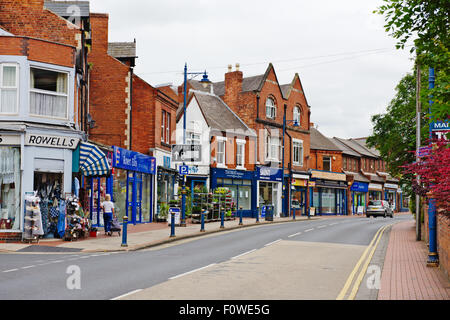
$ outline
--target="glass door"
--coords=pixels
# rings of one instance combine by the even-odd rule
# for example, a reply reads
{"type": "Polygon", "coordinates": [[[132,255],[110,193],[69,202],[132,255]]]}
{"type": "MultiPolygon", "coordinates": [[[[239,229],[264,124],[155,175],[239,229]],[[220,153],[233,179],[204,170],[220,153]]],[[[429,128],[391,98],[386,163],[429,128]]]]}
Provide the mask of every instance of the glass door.
{"type": "Polygon", "coordinates": [[[273,212],[274,216],[279,216],[278,211],[278,184],[276,183],[272,183],[272,203],[274,207],[274,211],[273,212]]]}

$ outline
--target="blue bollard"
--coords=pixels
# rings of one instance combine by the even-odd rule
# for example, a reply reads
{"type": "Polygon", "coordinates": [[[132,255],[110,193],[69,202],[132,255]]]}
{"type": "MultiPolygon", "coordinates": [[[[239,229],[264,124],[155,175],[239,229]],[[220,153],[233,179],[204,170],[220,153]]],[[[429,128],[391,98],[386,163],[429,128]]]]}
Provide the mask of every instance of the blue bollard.
{"type": "Polygon", "coordinates": [[[259,218],[261,207],[257,210],[256,217],[256,223],[259,223],[259,218]]]}
{"type": "Polygon", "coordinates": [[[221,229],[224,228],[224,210],[222,207],[221,214],[221,223],[220,227],[221,229]]]}
{"type": "Polygon", "coordinates": [[[243,225],[243,221],[242,218],[243,220],[242,213],[242,207],[240,207],[240,214],[239,221],[239,225],[243,225]]]}
{"type": "Polygon", "coordinates": [[[175,237],[175,215],[173,212],[171,215],[171,232],[170,237],[175,237]]]}
{"type": "Polygon", "coordinates": [[[128,218],[129,217],[125,216],[123,218],[123,223],[122,238],[122,242],[121,246],[124,247],[128,247],[127,242],[127,230],[128,218]]]}
{"type": "Polygon", "coordinates": [[[296,210],[296,209],[293,209],[293,220],[297,219],[296,218],[295,216],[296,210]]]}
{"type": "Polygon", "coordinates": [[[204,223],[205,225],[205,220],[204,216],[206,212],[207,211],[201,213],[201,227],[200,232],[205,232],[205,228],[204,223]]]}

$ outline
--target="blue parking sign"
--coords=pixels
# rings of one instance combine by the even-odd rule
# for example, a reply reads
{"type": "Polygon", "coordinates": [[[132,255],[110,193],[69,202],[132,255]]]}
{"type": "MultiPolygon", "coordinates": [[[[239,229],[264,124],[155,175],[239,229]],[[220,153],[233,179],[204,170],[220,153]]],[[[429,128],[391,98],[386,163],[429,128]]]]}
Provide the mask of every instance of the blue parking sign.
{"type": "Polygon", "coordinates": [[[181,166],[179,168],[179,174],[182,175],[188,175],[189,171],[189,166],[185,165],[181,166]]]}

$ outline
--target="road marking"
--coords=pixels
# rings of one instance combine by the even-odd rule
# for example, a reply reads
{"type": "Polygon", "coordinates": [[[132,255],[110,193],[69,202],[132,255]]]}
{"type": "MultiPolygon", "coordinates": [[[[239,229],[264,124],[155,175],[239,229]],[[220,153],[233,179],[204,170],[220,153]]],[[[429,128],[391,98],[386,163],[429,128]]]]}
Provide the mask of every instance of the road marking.
{"type": "Polygon", "coordinates": [[[7,273],[17,271],[19,270],[16,268],[14,269],[12,269],[3,271],[3,273],[7,273]]]}
{"type": "Polygon", "coordinates": [[[135,290],[134,290],[125,294],[119,296],[111,299],[112,300],[117,300],[122,298],[133,294],[143,290],[144,289],[137,289],[135,290]]]}
{"type": "Polygon", "coordinates": [[[237,258],[253,252],[257,250],[255,249],[248,251],[236,256],[232,257],[231,259],[235,259],[237,258]]]}
{"type": "Polygon", "coordinates": [[[27,266],[20,268],[23,269],[27,269],[35,267],[35,265],[30,265],[32,266],[27,266]]]}
{"type": "Polygon", "coordinates": [[[314,228],[310,228],[312,229],[308,229],[303,232],[308,232],[314,230],[314,228]]]}
{"type": "Polygon", "coordinates": [[[299,232],[288,236],[288,238],[294,237],[301,234],[301,232],[299,232]]]}
{"type": "Polygon", "coordinates": [[[63,260],[56,260],[54,261],[50,262],[52,263],[60,263],[65,261],[63,260]]]}
{"type": "Polygon", "coordinates": [[[278,242],[282,240],[283,239],[280,239],[276,240],[265,245],[265,246],[269,246],[278,242]]]}
{"type": "Polygon", "coordinates": [[[349,288],[352,283],[357,271],[362,263],[364,261],[365,257],[378,237],[380,233],[386,226],[379,228],[375,235],[361,256],[359,260],[352,271],[345,284],[341,291],[337,297],[336,300],[343,300],[349,288]]]}
{"type": "Polygon", "coordinates": [[[325,226],[327,225],[324,225],[316,227],[319,229],[327,227],[325,226]]]}
{"type": "Polygon", "coordinates": [[[337,225],[339,223],[332,223],[330,224],[328,225],[330,226],[337,225]]]}
{"type": "Polygon", "coordinates": [[[197,269],[192,270],[188,272],[174,276],[168,279],[171,280],[184,276],[185,275],[186,275],[202,270],[212,266],[216,264],[217,263],[214,263],[197,269]]]}

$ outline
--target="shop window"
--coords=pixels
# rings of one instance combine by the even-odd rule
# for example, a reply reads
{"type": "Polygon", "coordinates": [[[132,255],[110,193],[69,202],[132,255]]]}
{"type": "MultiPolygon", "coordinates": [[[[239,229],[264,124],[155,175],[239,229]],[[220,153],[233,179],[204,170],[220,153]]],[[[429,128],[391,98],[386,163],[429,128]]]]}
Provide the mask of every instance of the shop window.
{"type": "Polygon", "coordinates": [[[67,119],[68,115],[68,74],[47,70],[35,68],[30,68],[30,113],[39,116],[67,119]]]}
{"type": "Polygon", "coordinates": [[[326,171],[332,171],[331,168],[332,168],[331,163],[331,157],[327,156],[324,156],[323,159],[323,170],[326,171]]]}
{"type": "Polygon", "coordinates": [[[18,73],[16,65],[2,64],[4,65],[0,65],[0,113],[11,114],[16,114],[18,111],[18,73]]]}
{"type": "Polygon", "coordinates": [[[299,166],[303,166],[303,141],[294,139],[293,142],[293,163],[299,166]]]}
{"type": "Polygon", "coordinates": [[[273,99],[269,97],[266,101],[266,117],[270,119],[275,119],[276,115],[276,107],[275,102],[273,99]]]}
{"type": "Polygon", "coordinates": [[[21,202],[20,204],[21,194],[20,192],[21,188],[20,153],[20,148],[12,147],[7,147],[1,146],[0,149],[0,230],[20,230],[20,212],[21,202]]]}

